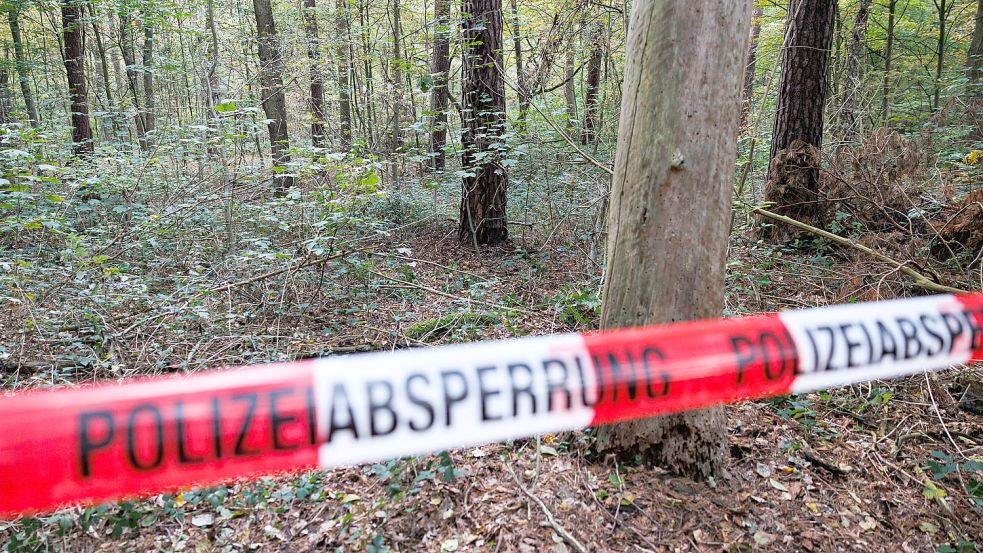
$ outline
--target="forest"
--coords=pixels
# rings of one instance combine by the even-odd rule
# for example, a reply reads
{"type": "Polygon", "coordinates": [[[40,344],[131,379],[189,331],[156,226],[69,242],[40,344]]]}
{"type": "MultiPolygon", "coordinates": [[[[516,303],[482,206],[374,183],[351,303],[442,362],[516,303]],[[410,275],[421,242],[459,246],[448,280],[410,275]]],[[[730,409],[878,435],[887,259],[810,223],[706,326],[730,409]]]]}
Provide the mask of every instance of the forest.
{"type": "MultiPolygon", "coordinates": [[[[435,346],[594,331],[937,295],[983,293],[983,0],[0,0],[0,376],[5,394],[201,373],[210,369],[327,358],[340,364],[363,353],[429,351],[435,346]]],[[[912,334],[937,337],[940,351],[968,338],[969,355],[952,370],[853,383],[564,432],[525,431],[532,437],[477,444],[468,435],[433,453],[185,487],[0,520],[4,551],[585,552],[918,551],[968,553],[983,550],[983,379],[982,310],[957,325],[912,317],[912,334]]],[[[0,482],[15,481],[18,466],[46,463],[44,446],[25,461],[0,447],[0,482]]],[[[431,422],[452,426],[452,401],[444,371],[445,408],[409,399],[431,422]]],[[[852,330],[843,324],[828,333],[846,344],[845,368],[853,364],[852,330]]],[[[896,365],[923,352],[890,341],[896,365]]],[[[269,396],[273,442],[277,444],[276,396],[269,396]]],[[[104,443],[83,428],[83,447],[100,448],[104,443]]],[[[513,381],[512,415],[523,406],[513,381]]],[[[838,371],[831,352],[819,371],[838,371]]],[[[496,341],[502,356],[520,347],[496,341]]]]}

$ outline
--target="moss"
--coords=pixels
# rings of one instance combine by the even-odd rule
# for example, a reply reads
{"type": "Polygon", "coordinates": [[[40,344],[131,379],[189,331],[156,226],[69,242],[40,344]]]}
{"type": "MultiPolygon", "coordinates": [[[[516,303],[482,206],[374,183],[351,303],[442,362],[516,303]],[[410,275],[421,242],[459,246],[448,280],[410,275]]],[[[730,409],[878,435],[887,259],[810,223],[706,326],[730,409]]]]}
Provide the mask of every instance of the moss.
{"type": "Polygon", "coordinates": [[[437,318],[418,322],[410,326],[405,332],[406,337],[414,340],[433,339],[442,338],[454,330],[464,325],[483,326],[498,323],[499,319],[492,315],[483,313],[464,312],[466,313],[453,313],[437,318]]]}

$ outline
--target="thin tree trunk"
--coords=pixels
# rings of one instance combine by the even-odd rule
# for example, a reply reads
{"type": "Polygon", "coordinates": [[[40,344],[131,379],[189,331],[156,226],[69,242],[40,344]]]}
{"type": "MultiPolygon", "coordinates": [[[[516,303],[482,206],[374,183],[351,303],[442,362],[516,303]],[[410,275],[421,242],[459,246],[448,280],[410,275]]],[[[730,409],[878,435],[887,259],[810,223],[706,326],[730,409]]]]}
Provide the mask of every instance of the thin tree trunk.
{"type": "MultiPolygon", "coordinates": [[[[403,82],[403,63],[401,37],[400,4],[399,0],[392,0],[393,58],[393,73],[392,77],[393,95],[393,108],[392,125],[390,135],[391,151],[395,153],[401,151],[403,143],[402,126],[402,113],[404,109],[403,82]]],[[[398,159],[393,159],[392,166],[392,182],[397,182],[399,177],[398,164],[398,159]]]]}
{"type": "Polygon", "coordinates": [[[591,42],[592,46],[587,68],[584,96],[584,118],[581,135],[581,144],[586,145],[595,144],[598,139],[597,133],[598,119],[598,95],[600,84],[600,75],[602,66],[604,43],[602,32],[598,27],[591,35],[591,42]]]}
{"type": "Polygon", "coordinates": [[[973,137],[978,140],[983,136],[983,127],[980,123],[979,116],[980,107],[983,102],[983,59],[983,1],[978,1],[974,30],[967,58],[967,95],[968,99],[966,104],[967,118],[973,126],[973,137]]]}
{"type": "Polygon", "coordinates": [[[62,0],[61,6],[63,42],[64,46],[64,64],[66,69],[70,99],[73,151],[76,156],[84,157],[94,153],[93,135],[89,117],[85,71],[85,53],[83,32],[84,28],[82,0],[62,0]]]}
{"type": "Polygon", "coordinates": [[[320,43],[318,35],[316,0],[303,0],[303,15],[307,46],[307,52],[309,63],[310,80],[309,89],[309,104],[311,112],[311,137],[313,147],[320,148],[324,146],[324,139],[325,135],[324,124],[325,113],[324,108],[324,83],[320,66],[320,43]]]}
{"type": "Polygon", "coordinates": [[[447,112],[449,100],[448,81],[450,66],[450,15],[451,11],[450,0],[435,0],[435,25],[431,71],[433,82],[430,99],[431,120],[429,153],[431,161],[430,165],[433,170],[440,171],[445,170],[445,150],[448,121],[447,112]]]}
{"type": "Polygon", "coordinates": [[[142,74],[144,98],[144,127],[147,134],[153,133],[156,127],[155,110],[154,75],[153,71],[154,47],[154,32],[150,21],[145,19],[143,23],[144,41],[142,51],[142,61],[143,69],[142,74]]]}
{"type": "Polygon", "coordinates": [[[29,121],[32,127],[37,127],[39,123],[38,113],[30,82],[30,69],[29,62],[26,55],[22,36],[19,24],[19,12],[15,9],[11,8],[8,12],[8,19],[12,42],[13,42],[18,79],[29,121]]]}
{"type": "Polygon", "coordinates": [[[253,0],[253,4],[257,28],[257,40],[259,64],[259,77],[263,109],[269,122],[268,129],[271,145],[271,155],[274,166],[274,187],[276,195],[283,195],[293,184],[293,177],[286,173],[290,162],[289,141],[283,80],[283,63],[270,0],[253,0]]]}
{"type": "Polygon", "coordinates": [[[893,54],[893,47],[896,19],[896,11],[898,0],[888,0],[888,22],[886,32],[886,44],[884,56],[885,61],[882,88],[882,94],[881,117],[882,125],[887,126],[890,112],[890,93],[891,65],[893,54]]]}
{"type": "Polygon", "coordinates": [[[118,137],[119,129],[118,115],[114,95],[112,90],[113,82],[110,78],[109,69],[109,61],[99,25],[97,14],[92,4],[86,4],[91,18],[90,23],[95,41],[98,55],[101,61],[100,66],[102,77],[104,83],[107,106],[112,122],[113,138],[115,141],[118,137]]]}
{"type": "Polygon", "coordinates": [[[516,79],[519,108],[517,119],[519,133],[524,132],[526,128],[530,101],[530,92],[527,88],[525,70],[523,60],[522,40],[517,0],[510,0],[512,27],[513,48],[514,52],[516,71],[516,79]]]}
{"type": "Polygon", "coordinates": [[[940,106],[940,97],[942,82],[941,82],[944,65],[944,58],[946,42],[946,29],[948,16],[951,9],[951,5],[947,6],[947,0],[933,0],[937,10],[939,26],[936,55],[936,68],[933,99],[933,111],[937,111],[940,106]]]}
{"type": "Polygon", "coordinates": [[[755,6],[753,10],[752,19],[752,23],[745,64],[743,84],[741,121],[740,122],[742,128],[746,127],[753,99],[754,86],[756,69],[757,51],[761,28],[761,22],[763,15],[763,8],[759,6],[755,6]]]}
{"type": "Polygon", "coordinates": [[[463,178],[459,233],[462,244],[475,246],[500,244],[508,239],[506,208],[508,178],[506,167],[500,163],[500,155],[496,147],[504,133],[506,104],[504,86],[502,49],[503,45],[502,0],[464,0],[462,6],[464,57],[463,63],[464,75],[462,96],[464,116],[462,139],[462,166],[468,175],[463,178]]]}
{"type": "Polygon", "coordinates": [[[144,113],[141,107],[138,79],[134,39],[132,33],[132,21],[125,5],[119,15],[119,36],[121,51],[126,68],[127,82],[134,108],[134,120],[137,132],[137,137],[141,149],[145,151],[149,150],[149,144],[146,138],[146,130],[144,113]]]}
{"type": "Polygon", "coordinates": [[[0,68],[0,124],[7,124],[12,122],[12,96],[10,90],[9,78],[10,78],[8,67],[9,63],[9,54],[7,48],[4,48],[4,55],[3,64],[0,68]]]}
{"type": "MultiPolygon", "coordinates": [[[[770,163],[765,186],[765,200],[775,205],[774,211],[820,227],[823,211],[819,203],[819,170],[823,131],[823,116],[829,82],[830,56],[834,27],[835,0],[791,0],[786,25],[786,42],[783,46],[781,57],[781,76],[778,93],[778,101],[771,146],[770,163]]],[[[775,240],[797,237],[798,233],[785,226],[768,226],[763,229],[764,237],[775,240]]]]}
{"type": "Polygon", "coordinates": [[[565,72],[564,95],[566,106],[567,123],[566,126],[568,133],[573,133],[579,120],[576,93],[575,67],[576,63],[576,53],[571,40],[571,43],[567,50],[565,60],[565,72]]]}
{"type": "Polygon", "coordinates": [[[337,74],[339,97],[340,136],[342,149],[350,150],[352,143],[351,75],[350,24],[350,13],[348,0],[337,0],[336,8],[337,52],[337,74]]]}
{"type": "Polygon", "coordinates": [[[857,104],[862,82],[862,66],[861,59],[863,55],[871,4],[873,0],[860,0],[849,42],[844,77],[843,104],[840,112],[839,123],[840,133],[843,139],[847,141],[854,139],[858,132],[857,104]]]}
{"type": "MultiPolygon", "coordinates": [[[[626,75],[621,110],[626,116],[621,120],[612,186],[601,326],[611,328],[721,316],[724,303],[724,280],[731,205],[731,196],[741,102],[741,85],[750,20],[750,3],[739,0],[718,0],[703,2],[634,2],[628,35],[626,75]]],[[[623,456],[639,455],[676,473],[703,478],[718,475],[726,455],[726,416],[722,408],[715,408],[600,427],[597,432],[597,446],[601,451],[614,450],[623,456]]],[[[640,346],[631,346],[628,351],[616,350],[595,355],[596,370],[613,378],[618,370],[651,370],[654,379],[659,365],[635,368],[634,361],[647,358],[640,346]]],[[[671,380],[665,386],[621,390],[640,407],[656,404],[672,385],[671,380]]],[[[648,358],[670,360],[659,351],[648,358]]],[[[668,352],[673,344],[662,346],[668,352]]]]}

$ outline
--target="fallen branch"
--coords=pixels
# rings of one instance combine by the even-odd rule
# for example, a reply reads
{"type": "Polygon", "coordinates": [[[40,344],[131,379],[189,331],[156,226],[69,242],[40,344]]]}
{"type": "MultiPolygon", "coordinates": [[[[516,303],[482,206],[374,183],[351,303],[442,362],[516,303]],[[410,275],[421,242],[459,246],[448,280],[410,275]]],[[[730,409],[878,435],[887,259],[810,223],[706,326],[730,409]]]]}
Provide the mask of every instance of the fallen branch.
{"type": "Polygon", "coordinates": [[[536,496],[521,483],[518,476],[511,466],[506,465],[508,469],[520,490],[528,498],[537,504],[543,512],[548,522],[557,534],[579,553],[587,553],[587,549],[571,534],[562,526],[556,520],[552,513],[541,499],[536,496]]]}
{"type": "Polygon", "coordinates": [[[785,216],[754,206],[747,206],[751,212],[759,214],[767,218],[793,226],[817,236],[825,238],[839,245],[860,251],[880,261],[891,265],[898,271],[910,277],[915,285],[926,290],[938,293],[955,293],[964,294],[969,292],[963,289],[952,287],[935,282],[903,263],[852,240],[785,216]]]}

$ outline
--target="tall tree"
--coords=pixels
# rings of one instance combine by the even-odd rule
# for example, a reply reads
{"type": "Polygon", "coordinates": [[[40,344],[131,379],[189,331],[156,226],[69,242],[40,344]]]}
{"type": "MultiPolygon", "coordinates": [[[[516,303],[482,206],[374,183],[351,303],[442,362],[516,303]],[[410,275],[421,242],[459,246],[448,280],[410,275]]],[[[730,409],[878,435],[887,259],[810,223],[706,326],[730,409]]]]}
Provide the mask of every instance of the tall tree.
{"type": "Polygon", "coordinates": [[[891,69],[892,60],[894,53],[893,51],[896,20],[896,11],[898,0],[888,0],[887,6],[888,12],[888,21],[886,29],[886,43],[884,55],[884,69],[882,87],[881,121],[883,125],[887,125],[890,111],[890,91],[891,69]]]}
{"type": "Polygon", "coordinates": [[[154,89],[154,28],[149,14],[145,13],[142,23],[144,36],[142,51],[142,75],[144,99],[144,110],[143,115],[145,132],[149,134],[154,132],[156,127],[155,111],[156,107],[156,99],[154,89]]]}
{"type": "MultiPolygon", "coordinates": [[[[819,204],[819,169],[824,120],[823,115],[829,80],[830,56],[834,26],[835,0],[791,0],[786,21],[786,33],[781,55],[781,75],[778,93],[777,111],[772,138],[769,170],[766,178],[765,199],[775,205],[775,211],[807,223],[818,223],[822,213],[819,204]]],[[[787,226],[771,226],[764,229],[764,236],[778,240],[799,235],[787,226]]]]}
{"type": "Polygon", "coordinates": [[[600,78],[603,58],[604,36],[599,24],[590,35],[591,47],[587,68],[586,80],[584,86],[584,118],[581,133],[581,141],[583,145],[595,144],[598,139],[597,131],[598,121],[598,95],[600,87],[600,78]]]}
{"type": "Polygon", "coordinates": [[[320,45],[318,33],[316,0],[303,0],[303,16],[307,47],[307,52],[309,64],[309,105],[311,112],[311,133],[312,145],[316,148],[323,148],[325,132],[324,124],[325,120],[324,101],[324,83],[320,66],[320,45]]]}
{"type": "Polygon", "coordinates": [[[62,36],[64,48],[64,65],[66,69],[70,102],[73,146],[73,152],[78,156],[87,156],[94,152],[93,136],[89,117],[85,70],[85,48],[84,41],[83,0],[61,0],[62,36]]]}
{"type": "Polygon", "coordinates": [[[872,0],[860,0],[851,33],[847,49],[847,55],[843,86],[843,104],[839,113],[839,120],[840,134],[844,140],[852,140],[859,131],[859,126],[857,110],[858,97],[862,83],[862,72],[863,66],[861,62],[864,55],[867,28],[872,0]]]}
{"type": "Polygon", "coordinates": [[[761,28],[761,20],[763,16],[763,9],[760,5],[755,5],[752,16],[752,23],[747,52],[744,73],[744,81],[742,98],[741,127],[746,126],[753,98],[754,85],[756,69],[757,55],[757,51],[761,28]]]}
{"type": "Polygon", "coordinates": [[[431,121],[429,150],[430,154],[430,165],[433,170],[443,170],[445,166],[445,148],[448,122],[447,113],[449,100],[448,81],[448,76],[450,69],[450,57],[451,7],[450,0],[435,0],[434,7],[434,19],[433,48],[431,64],[431,75],[433,83],[430,93],[430,113],[431,121]]]}
{"type": "Polygon", "coordinates": [[[252,0],[257,27],[257,38],[258,56],[260,64],[259,71],[262,105],[268,121],[268,130],[270,138],[272,159],[275,167],[274,187],[277,194],[282,194],[293,185],[293,177],[286,173],[286,167],[290,163],[289,140],[283,79],[283,63],[270,0],[252,0]]]}
{"type": "MultiPolygon", "coordinates": [[[[723,305],[724,277],[744,59],[750,20],[750,4],[742,0],[696,0],[685,2],[641,0],[634,3],[628,34],[626,71],[621,113],[633,115],[621,118],[612,187],[601,325],[608,328],[721,316],[723,305]]],[[[719,408],[624,423],[598,429],[598,448],[641,455],[677,473],[702,477],[717,475],[726,454],[726,421],[723,409],[719,408]]]]}
{"type": "Polygon", "coordinates": [[[573,39],[571,39],[565,58],[565,67],[564,95],[566,106],[566,115],[567,117],[566,128],[569,134],[574,131],[578,121],[578,110],[576,94],[576,82],[575,78],[576,72],[576,53],[573,39]]]}
{"type": "Polygon", "coordinates": [[[337,45],[336,57],[337,69],[337,81],[339,96],[340,139],[342,148],[346,150],[350,149],[352,144],[352,122],[351,73],[352,59],[350,41],[350,16],[349,0],[337,0],[335,17],[336,21],[337,45]]]}
{"type": "Polygon", "coordinates": [[[20,3],[9,2],[7,8],[8,22],[14,49],[14,53],[19,83],[31,127],[38,127],[39,121],[38,113],[30,81],[30,63],[27,57],[19,22],[20,3]]]}
{"type": "Polygon", "coordinates": [[[938,110],[940,106],[940,97],[942,85],[942,75],[944,67],[944,60],[947,38],[947,24],[949,17],[955,5],[955,1],[939,0],[933,0],[936,10],[938,21],[938,30],[936,50],[936,69],[934,85],[933,102],[933,110],[938,110]]]}
{"type": "Polygon", "coordinates": [[[530,103],[530,94],[526,80],[525,69],[523,61],[522,39],[520,21],[517,0],[510,0],[512,27],[512,32],[513,46],[516,70],[516,82],[519,107],[518,118],[518,130],[523,133],[526,128],[528,114],[530,103]]]}
{"type": "Polygon", "coordinates": [[[127,82],[134,108],[134,122],[136,129],[138,141],[142,150],[149,151],[149,144],[146,138],[146,126],[145,113],[141,107],[139,72],[137,65],[133,29],[133,24],[129,5],[124,3],[120,6],[119,19],[119,34],[120,48],[126,68],[127,82]]]}
{"type": "Polygon", "coordinates": [[[506,197],[508,178],[506,167],[501,163],[506,105],[502,69],[503,25],[502,0],[462,0],[462,30],[464,49],[462,98],[463,96],[462,165],[467,174],[463,177],[460,215],[459,238],[463,244],[494,245],[507,240],[506,197]]]}
{"type": "Polygon", "coordinates": [[[972,38],[967,57],[967,94],[968,98],[967,105],[967,115],[974,128],[974,137],[978,139],[983,136],[983,127],[979,120],[979,113],[980,107],[983,102],[983,1],[978,1],[972,38]]]}

